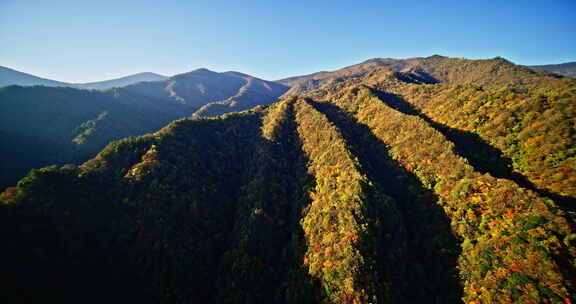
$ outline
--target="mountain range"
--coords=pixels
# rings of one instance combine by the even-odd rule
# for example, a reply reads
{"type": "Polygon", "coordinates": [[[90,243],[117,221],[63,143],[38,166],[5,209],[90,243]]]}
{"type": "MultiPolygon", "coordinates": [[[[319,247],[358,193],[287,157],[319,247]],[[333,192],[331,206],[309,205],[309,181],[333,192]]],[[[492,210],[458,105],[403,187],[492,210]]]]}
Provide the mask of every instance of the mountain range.
{"type": "MultiPolygon", "coordinates": [[[[169,77],[149,72],[143,72],[119,78],[104,81],[85,83],[67,83],[43,78],[21,72],[5,67],[0,66],[0,87],[10,85],[30,86],[39,85],[54,87],[70,87],[84,89],[98,89],[100,90],[131,85],[140,82],[159,81],[163,81],[169,78],[169,77]]],[[[292,92],[300,90],[308,82],[312,82],[331,77],[336,79],[340,77],[356,76],[370,70],[374,67],[379,66],[387,66],[399,71],[408,68],[417,64],[418,58],[408,59],[376,58],[362,63],[331,72],[319,72],[308,75],[296,76],[278,80],[275,82],[291,87],[298,85],[292,92]]],[[[559,64],[540,65],[526,66],[533,69],[543,70],[574,78],[576,77],[576,61],[559,64]]],[[[443,57],[438,54],[431,57],[443,57]]],[[[236,72],[227,72],[230,73],[238,73],[236,72]]]]}
{"type": "Polygon", "coordinates": [[[245,110],[258,105],[265,105],[276,101],[288,88],[283,85],[266,81],[237,72],[216,73],[205,69],[200,69],[191,72],[174,76],[162,81],[146,81],[122,87],[105,90],[86,90],[64,87],[30,86],[32,87],[12,86],[0,87],[0,143],[0,188],[13,185],[31,169],[52,164],[81,163],[93,157],[111,141],[131,136],[141,135],[156,131],[173,120],[191,116],[213,116],[230,112],[245,110]]]}
{"type": "MultiPolygon", "coordinates": [[[[470,60],[437,56],[407,59],[374,59],[343,69],[284,79],[275,85],[238,73],[221,73],[199,70],[158,82],[141,83],[100,93],[127,107],[120,119],[130,121],[130,106],[144,100],[142,122],[158,108],[169,113],[198,114],[172,122],[156,132],[111,142],[95,157],[79,165],[52,166],[34,170],[0,195],[0,235],[5,242],[0,262],[6,280],[2,297],[28,302],[50,299],[59,303],[128,301],[162,303],[573,303],[576,292],[576,135],[573,122],[576,117],[576,79],[517,65],[502,58],[470,60]],[[217,110],[255,98],[282,95],[282,100],[245,111],[206,118],[198,110],[216,101],[217,110]]],[[[45,102],[89,91],[59,88],[4,87],[0,93],[1,101],[14,100],[2,113],[32,101],[22,113],[34,112],[39,117],[30,121],[37,129],[57,123],[65,110],[87,98],[76,96],[67,105],[37,112],[33,96],[46,96],[45,102]]],[[[81,141],[98,132],[98,125],[114,115],[99,108],[91,113],[71,139],[81,141]]],[[[15,115],[10,125],[21,121],[15,115]]]]}

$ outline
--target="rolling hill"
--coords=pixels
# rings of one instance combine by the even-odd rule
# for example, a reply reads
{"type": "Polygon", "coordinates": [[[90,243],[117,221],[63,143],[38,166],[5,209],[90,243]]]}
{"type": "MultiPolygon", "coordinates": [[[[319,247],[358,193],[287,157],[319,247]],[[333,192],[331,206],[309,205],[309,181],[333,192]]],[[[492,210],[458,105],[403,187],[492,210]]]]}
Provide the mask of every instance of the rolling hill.
{"type": "MultiPolygon", "coordinates": [[[[4,296],[23,300],[50,299],[59,302],[129,300],[154,303],[511,303],[573,303],[576,292],[576,232],[574,224],[576,207],[576,136],[572,130],[576,112],[576,80],[519,66],[503,59],[469,60],[435,56],[395,61],[375,59],[340,71],[284,80],[294,90],[280,102],[214,118],[187,118],[172,122],[157,132],[112,142],[95,157],[81,165],[53,166],[36,170],[0,195],[0,232],[6,244],[0,264],[7,279],[4,296]]],[[[221,98],[246,83],[234,75],[219,75],[218,82],[198,81],[211,72],[203,70],[179,77],[195,79],[185,86],[177,79],[149,89],[149,97],[169,87],[173,101],[191,105],[191,95],[221,98]],[[225,81],[227,85],[216,91],[209,89],[225,81]]]]}
{"type": "Polygon", "coordinates": [[[122,87],[130,85],[141,82],[162,81],[167,79],[169,77],[149,72],[143,72],[115,79],[108,80],[96,82],[82,83],[77,83],[71,84],[71,87],[83,89],[94,89],[103,90],[118,87],[122,87]]]}
{"type": "Polygon", "coordinates": [[[159,81],[167,79],[169,77],[149,72],[139,73],[119,78],[104,81],[84,83],[69,83],[51,80],[39,77],[29,74],[21,72],[5,67],[0,66],[0,87],[9,85],[30,86],[34,86],[39,85],[51,87],[67,87],[83,89],[96,89],[101,90],[124,86],[140,82],[149,81],[159,81]]]}
{"type": "Polygon", "coordinates": [[[552,72],[565,76],[576,78],[576,62],[566,62],[568,63],[558,64],[541,65],[533,66],[529,66],[530,68],[544,70],[551,72],[552,72]]]}

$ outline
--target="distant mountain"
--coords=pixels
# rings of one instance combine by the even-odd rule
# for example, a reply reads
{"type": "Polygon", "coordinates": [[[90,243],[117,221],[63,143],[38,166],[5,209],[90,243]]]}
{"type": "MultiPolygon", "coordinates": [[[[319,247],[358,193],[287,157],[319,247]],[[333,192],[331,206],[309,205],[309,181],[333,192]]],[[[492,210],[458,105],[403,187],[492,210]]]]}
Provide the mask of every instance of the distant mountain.
{"type": "Polygon", "coordinates": [[[280,83],[262,80],[240,72],[230,72],[218,73],[203,68],[169,77],[148,72],[131,75],[120,78],[97,82],[81,83],[67,83],[42,78],[0,66],[0,87],[10,85],[30,86],[39,85],[54,87],[67,87],[83,89],[94,89],[103,90],[112,88],[129,86],[129,90],[138,94],[181,104],[198,110],[197,116],[214,116],[230,112],[246,110],[257,105],[264,105],[276,101],[278,97],[288,90],[288,86],[280,83]]]}
{"type": "Polygon", "coordinates": [[[569,63],[558,64],[542,65],[528,66],[531,68],[544,70],[556,73],[565,76],[576,78],[576,62],[567,62],[569,63]]]}
{"type": "MultiPolygon", "coordinates": [[[[188,118],[175,121],[155,133],[113,142],[92,159],[79,166],[53,166],[32,171],[15,186],[0,193],[0,215],[0,268],[5,279],[2,296],[28,303],[50,300],[57,303],[104,302],[173,303],[538,303],[574,303],[576,291],[576,132],[576,79],[519,66],[501,58],[469,60],[436,56],[403,60],[375,59],[334,73],[289,80],[294,87],[311,80],[308,90],[270,105],[209,119],[188,118]]],[[[241,87],[254,92],[266,83],[254,80],[250,86],[245,75],[201,70],[185,74],[153,87],[138,85],[163,98],[167,89],[173,102],[156,100],[190,109],[214,99],[227,99],[241,87]]],[[[28,106],[23,113],[34,112],[38,118],[22,127],[24,135],[29,127],[52,127],[64,113],[37,111],[28,106]]],[[[73,135],[92,136],[111,115],[95,110],[73,135]]],[[[55,88],[49,102],[71,94],[55,88]]],[[[75,109],[81,95],[59,109],[75,109]]],[[[134,117],[124,110],[119,117],[129,123],[134,117]]],[[[122,96],[134,91],[119,89],[112,96],[122,96]]],[[[19,107],[20,98],[9,107],[19,107]]]]}
{"type": "Polygon", "coordinates": [[[156,98],[175,103],[194,109],[194,114],[200,116],[215,116],[230,112],[246,110],[258,105],[265,105],[275,102],[277,98],[288,90],[288,86],[275,82],[267,81],[237,72],[229,72],[219,73],[204,69],[198,69],[190,72],[176,75],[162,82],[143,82],[128,86],[124,89],[138,94],[156,98]]]}
{"type": "Polygon", "coordinates": [[[115,87],[121,87],[139,82],[150,81],[159,81],[167,79],[169,77],[149,72],[140,73],[119,78],[104,81],[84,83],[73,83],[61,82],[47,79],[21,72],[5,67],[0,66],[0,87],[10,85],[30,86],[39,85],[54,87],[69,87],[85,89],[107,89],[115,87]]]}
{"type": "Polygon", "coordinates": [[[6,67],[0,66],[0,87],[9,85],[13,85],[30,86],[39,85],[55,87],[61,87],[70,86],[70,84],[68,83],[51,80],[39,77],[29,74],[17,71],[6,67]]]}

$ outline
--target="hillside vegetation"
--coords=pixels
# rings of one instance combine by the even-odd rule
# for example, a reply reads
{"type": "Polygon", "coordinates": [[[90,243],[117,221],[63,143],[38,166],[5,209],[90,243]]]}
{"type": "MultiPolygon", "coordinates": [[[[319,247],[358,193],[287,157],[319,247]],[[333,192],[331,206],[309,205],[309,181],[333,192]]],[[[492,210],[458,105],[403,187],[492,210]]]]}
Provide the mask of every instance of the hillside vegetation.
{"type": "Polygon", "coordinates": [[[114,89],[106,92],[82,90],[69,88],[31,87],[8,86],[0,89],[0,173],[0,189],[14,185],[32,169],[53,164],[81,163],[93,157],[110,142],[122,138],[154,132],[173,120],[191,115],[189,110],[177,105],[163,104],[154,99],[141,96],[119,89],[114,89]]]}
{"type": "Polygon", "coordinates": [[[189,118],[178,120],[156,132],[111,143],[94,158],[81,165],[53,166],[36,170],[0,195],[0,230],[7,242],[0,265],[8,279],[4,296],[24,300],[53,299],[59,302],[97,302],[123,300],[159,303],[573,303],[576,292],[576,234],[574,222],[576,167],[574,136],[576,81],[514,65],[500,58],[475,61],[436,56],[395,62],[400,68],[378,65],[343,77],[312,80],[296,94],[274,104],[212,118],[189,118]]]}

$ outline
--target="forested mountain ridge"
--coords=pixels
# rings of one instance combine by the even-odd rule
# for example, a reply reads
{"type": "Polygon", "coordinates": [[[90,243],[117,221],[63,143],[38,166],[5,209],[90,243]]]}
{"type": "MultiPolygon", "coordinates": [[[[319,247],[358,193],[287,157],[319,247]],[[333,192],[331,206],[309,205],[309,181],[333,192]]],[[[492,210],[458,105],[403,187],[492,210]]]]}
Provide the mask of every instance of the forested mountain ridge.
{"type": "Polygon", "coordinates": [[[149,72],[144,72],[126,76],[119,78],[102,81],[85,83],[70,83],[51,80],[39,77],[29,74],[21,72],[5,67],[0,66],[0,87],[10,85],[29,86],[40,85],[52,87],[68,87],[82,89],[108,89],[116,87],[121,87],[132,84],[145,81],[158,81],[167,79],[169,77],[149,72]]]}
{"type": "Polygon", "coordinates": [[[378,68],[361,77],[353,78],[326,89],[312,90],[306,94],[318,98],[326,98],[352,84],[370,84],[393,107],[408,114],[420,116],[454,142],[460,142],[458,154],[465,154],[481,171],[490,173],[494,176],[512,179],[533,190],[546,191],[548,196],[554,196],[559,201],[574,206],[576,173],[575,169],[576,153],[576,137],[573,131],[573,119],[575,112],[576,81],[571,78],[558,76],[554,74],[536,72],[501,59],[466,61],[459,59],[445,59],[453,62],[425,71],[436,77],[443,75],[442,83],[428,84],[419,80],[419,76],[411,71],[397,72],[387,68],[378,68]],[[473,75],[466,75],[466,71],[472,68],[478,69],[473,75]]]}
{"type": "Polygon", "coordinates": [[[290,85],[291,89],[284,96],[296,95],[321,88],[330,86],[349,79],[360,79],[365,75],[380,67],[389,68],[400,73],[399,76],[409,76],[411,79],[404,79],[409,82],[427,83],[462,84],[468,83],[483,84],[493,84],[498,85],[509,82],[514,82],[518,83],[536,81],[542,77],[561,77],[552,73],[520,66],[499,57],[493,59],[479,60],[468,60],[460,58],[450,58],[437,55],[429,56],[431,57],[403,59],[379,58],[371,59],[361,63],[330,72],[323,72],[283,79],[276,82],[290,85]]]}
{"type": "Polygon", "coordinates": [[[17,296],[21,299],[50,298],[62,302],[85,300],[99,302],[114,299],[129,299],[147,302],[286,303],[572,303],[576,289],[576,233],[574,225],[574,131],[576,80],[516,66],[502,59],[479,61],[433,57],[402,71],[380,67],[329,83],[316,84],[299,96],[292,96],[274,104],[216,118],[178,119],[158,132],[113,142],[94,158],[80,166],[50,167],[34,171],[0,196],[0,230],[8,244],[1,260],[9,281],[6,296],[17,296]]]}

